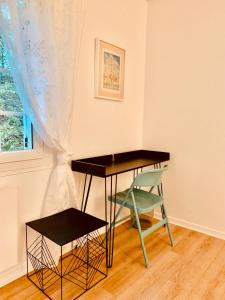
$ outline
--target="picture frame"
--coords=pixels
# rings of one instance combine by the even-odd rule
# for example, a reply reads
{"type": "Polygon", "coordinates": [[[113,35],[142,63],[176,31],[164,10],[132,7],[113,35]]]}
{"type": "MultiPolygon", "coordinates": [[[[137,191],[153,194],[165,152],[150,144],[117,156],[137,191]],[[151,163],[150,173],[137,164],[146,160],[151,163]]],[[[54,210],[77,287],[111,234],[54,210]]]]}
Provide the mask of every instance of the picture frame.
{"type": "Polygon", "coordinates": [[[96,38],[95,43],[95,97],[98,98],[114,100],[120,101],[124,100],[124,87],[125,65],[125,50],[112,44],[96,38]]]}

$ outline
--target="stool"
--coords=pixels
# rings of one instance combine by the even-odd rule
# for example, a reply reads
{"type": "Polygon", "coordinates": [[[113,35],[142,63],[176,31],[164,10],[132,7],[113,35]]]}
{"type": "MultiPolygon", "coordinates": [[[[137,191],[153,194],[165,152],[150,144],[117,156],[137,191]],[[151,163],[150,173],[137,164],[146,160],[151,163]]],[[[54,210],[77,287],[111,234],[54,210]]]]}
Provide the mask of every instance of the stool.
{"type": "Polygon", "coordinates": [[[107,222],[73,208],[71,208],[54,215],[26,223],[26,243],[27,265],[27,276],[30,281],[50,299],[76,299],[81,295],[107,276],[107,266],[106,262],[107,246],[104,246],[103,240],[98,231],[100,227],[107,226],[107,222]],[[63,255],[63,246],[71,242],[71,250],[63,255]],[[56,256],[54,251],[50,251],[50,247],[54,245],[54,249],[60,250],[56,256]],[[29,274],[29,260],[33,268],[29,274]]]}

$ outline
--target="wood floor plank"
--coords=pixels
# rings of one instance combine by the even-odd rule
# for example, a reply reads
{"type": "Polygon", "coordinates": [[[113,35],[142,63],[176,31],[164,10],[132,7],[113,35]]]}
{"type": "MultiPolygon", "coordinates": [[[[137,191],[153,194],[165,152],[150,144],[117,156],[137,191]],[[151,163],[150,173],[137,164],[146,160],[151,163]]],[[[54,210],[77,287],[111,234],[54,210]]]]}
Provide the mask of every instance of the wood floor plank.
{"type": "MultiPolygon", "coordinates": [[[[192,258],[196,251],[197,252],[200,245],[206,236],[198,233],[190,232],[190,243],[187,248],[186,239],[182,239],[178,242],[174,248],[167,246],[165,251],[162,249],[159,255],[156,259],[152,258],[152,262],[150,268],[150,273],[143,273],[142,280],[135,283],[133,285],[134,288],[139,291],[137,296],[140,296],[144,299],[149,297],[151,299],[162,289],[169,279],[173,278],[178,270],[182,269],[184,262],[184,256],[187,252],[185,251],[188,247],[188,257],[192,258]],[[184,250],[182,256],[182,260],[180,252],[182,250],[184,250]],[[179,248],[178,254],[175,248],[179,248]]],[[[125,295],[122,296],[125,298],[125,295]]]]}
{"type": "MultiPolygon", "coordinates": [[[[116,229],[115,238],[114,261],[113,268],[109,270],[109,274],[107,278],[103,280],[89,291],[80,297],[81,300],[164,300],[225,300],[225,241],[218,239],[196,232],[176,226],[172,226],[175,242],[173,249],[170,245],[166,229],[162,228],[157,231],[145,239],[147,252],[148,252],[151,267],[147,270],[144,266],[144,262],[137,230],[132,228],[128,231],[127,224],[122,224],[116,229]]],[[[41,300],[48,299],[24,276],[0,289],[0,300],[41,300]]],[[[64,289],[64,300],[73,298],[72,284],[67,284],[64,289]]],[[[53,289],[53,295],[59,300],[59,292],[53,289]]]]}
{"type": "Polygon", "coordinates": [[[192,289],[203,276],[204,272],[219,253],[224,245],[224,241],[210,237],[202,235],[203,239],[198,239],[198,246],[196,249],[197,240],[195,244],[195,251],[191,253],[181,255],[182,261],[182,266],[177,271],[174,275],[169,281],[153,299],[155,300],[164,299],[169,300],[174,299],[178,300],[189,299],[205,299],[200,297],[198,298],[197,294],[191,296],[190,293],[192,289]]]}
{"type": "Polygon", "coordinates": [[[192,289],[188,296],[191,298],[196,297],[200,299],[211,300],[225,299],[225,263],[224,265],[225,259],[225,245],[223,245],[223,246],[219,251],[219,255],[215,256],[214,260],[212,260],[210,264],[206,270],[202,275],[202,276],[196,284],[192,289]]]}

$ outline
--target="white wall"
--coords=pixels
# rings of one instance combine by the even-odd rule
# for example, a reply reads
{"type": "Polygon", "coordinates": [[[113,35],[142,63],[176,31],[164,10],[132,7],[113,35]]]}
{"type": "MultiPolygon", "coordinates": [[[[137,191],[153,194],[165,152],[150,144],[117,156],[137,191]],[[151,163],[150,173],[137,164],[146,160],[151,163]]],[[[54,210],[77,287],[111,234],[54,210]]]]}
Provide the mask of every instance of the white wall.
{"type": "Polygon", "coordinates": [[[142,147],[142,122],[143,112],[144,90],[145,52],[145,40],[146,12],[147,4],[145,0],[127,0],[123,1],[117,0],[112,1],[96,0],[89,0],[87,7],[86,24],[84,30],[84,37],[81,49],[80,66],[80,70],[74,107],[74,111],[73,138],[72,137],[74,152],[77,157],[84,157],[130,150],[142,147]],[[94,99],[94,41],[96,37],[119,46],[126,50],[125,74],[125,100],[122,102],[98,99],[94,99]]]}
{"type": "MultiPolygon", "coordinates": [[[[144,0],[128,0],[124,1],[116,0],[112,1],[98,0],[93,1],[87,1],[87,11],[83,42],[81,48],[79,79],[78,79],[75,97],[73,127],[71,139],[73,146],[73,150],[76,158],[88,157],[127,151],[142,148],[143,105],[144,99],[145,53],[146,21],[147,19],[147,2],[144,0]],[[96,37],[108,42],[116,45],[126,50],[125,67],[125,98],[123,102],[118,101],[98,99],[94,97],[94,49],[96,37]]],[[[104,217],[104,208],[102,205],[104,198],[104,180],[94,177],[92,184],[92,189],[89,197],[88,212],[93,212],[100,217],[104,217]]],[[[82,187],[79,180],[83,180],[83,176],[76,176],[76,182],[78,182],[78,198],[81,199],[82,187]]],[[[120,175],[119,184],[126,184],[126,179],[129,175],[120,175]]]]}
{"type": "Polygon", "coordinates": [[[4,176],[0,176],[0,191],[1,199],[0,197],[1,204],[0,219],[5,220],[2,226],[6,226],[0,230],[2,234],[0,240],[0,256],[4,256],[6,269],[4,271],[1,266],[0,279],[0,286],[18,277],[23,275],[26,269],[25,266],[25,223],[40,217],[42,202],[49,175],[49,169],[43,165],[39,167],[41,169],[31,170],[26,169],[18,171],[18,173],[14,175],[4,176]],[[8,252],[8,258],[5,250],[8,245],[14,246],[8,252]],[[11,196],[13,190],[15,191],[13,196],[11,196]],[[6,236],[8,240],[4,240],[6,236]]]}
{"type": "MultiPolygon", "coordinates": [[[[80,66],[79,78],[75,87],[74,120],[71,137],[75,157],[78,158],[136,149],[142,147],[142,129],[144,90],[145,52],[146,4],[146,0],[116,0],[112,1],[98,0],[87,0],[87,7],[86,24],[84,30],[84,36],[81,47],[80,66]],[[125,101],[121,102],[94,99],[94,39],[97,37],[126,49],[125,101]]],[[[22,275],[25,270],[25,252],[24,223],[39,217],[45,189],[50,171],[51,160],[48,156],[47,159],[41,160],[34,164],[36,168],[21,166],[17,172],[1,173],[1,163],[0,166],[0,188],[15,188],[18,192],[18,207],[17,211],[18,217],[18,248],[14,250],[14,257],[18,257],[18,261],[15,266],[0,273],[0,286],[22,275]]],[[[87,211],[103,217],[104,206],[104,184],[102,179],[94,179],[87,211]]],[[[79,198],[82,188],[80,179],[84,176],[75,175],[79,198]]],[[[9,211],[1,210],[0,218],[6,213],[10,215],[9,211]]],[[[0,240],[0,250],[5,242],[0,240]]],[[[0,199],[0,201],[7,201],[7,199],[0,199]]],[[[15,238],[8,235],[9,239],[15,238]]]]}
{"type": "Polygon", "coordinates": [[[146,85],[144,124],[144,148],[159,149],[171,152],[172,157],[169,170],[166,179],[166,190],[168,211],[173,221],[188,226],[225,238],[225,223],[224,219],[225,205],[225,123],[224,119],[225,107],[225,2],[221,0],[172,0],[168,1],[160,0],[149,1],[148,18],[146,85]]]}

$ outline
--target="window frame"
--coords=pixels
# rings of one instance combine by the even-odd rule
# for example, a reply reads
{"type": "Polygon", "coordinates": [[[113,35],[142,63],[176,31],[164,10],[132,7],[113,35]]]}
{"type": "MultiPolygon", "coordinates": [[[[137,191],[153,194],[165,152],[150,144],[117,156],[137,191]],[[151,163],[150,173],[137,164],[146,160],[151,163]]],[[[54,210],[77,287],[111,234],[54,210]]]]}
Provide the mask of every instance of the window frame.
{"type": "Polygon", "coordinates": [[[43,158],[44,150],[44,145],[40,138],[39,138],[35,132],[34,130],[33,133],[33,149],[29,149],[14,151],[6,151],[0,152],[0,167],[1,165],[1,164],[17,162],[43,158]]]}
{"type": "MultiPolygon", "coordinates": [[[[44,144],[35,132],[33,128],[32,124],[28,116],[26,116],[24,112],[10,111],[0,111],[4,115],[19,115],[23,116],[24,130],[23,135],[24,133],[24,149],[20,150],[4,151],[0,151],[0,173],[8,170],[8,169],[12,170],[18,170],[25,165],[23,162],[31,160],[43,158],[44,152],[44,144]],[[13,162],[15,166],[11,166],[13,162]],[[28,141],[25,139],[28,138],[28,141]],[[28,145],[25,144],[28,142],[28,145]]],[[[1,65],[1,73],[9,74],[13,81],[13,79],[8,68],[7,60],[5,61],[6,65],[5,66],[1,65]]],[[[0,37],[2,44],[1,44],[3,48],[1,54],[5,56],[5,45],[3,40],[1,36],[0,37]]]]}

